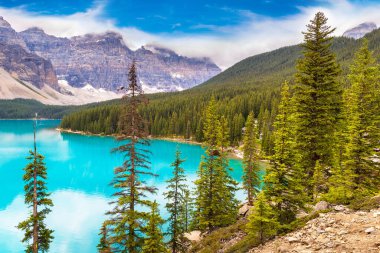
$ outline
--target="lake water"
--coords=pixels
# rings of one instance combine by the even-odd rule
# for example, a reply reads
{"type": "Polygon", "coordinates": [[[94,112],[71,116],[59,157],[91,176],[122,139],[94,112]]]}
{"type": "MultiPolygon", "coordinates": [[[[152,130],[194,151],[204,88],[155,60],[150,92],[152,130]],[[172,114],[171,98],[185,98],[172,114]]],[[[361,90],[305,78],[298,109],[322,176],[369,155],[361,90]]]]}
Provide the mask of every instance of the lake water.
{"type": "MultiPolygon", "coordinates": [[[[108,185],[113,176],[113,168],[122,164],[122,158],[120,154],[110,153],[111,149],[117,146],[117,141],[110,137],[86,136],[58,132],[55,129],[60,122],[56,120],[38,121],[37,144],[38,152],[46,157],[45,161],[48,169],[48,186],[54,206],[46,221],[49,228],[53,229],[55,238],[50,247],[50,253],[95,253],[98,240],[98,232],[102,222],[105,218],[104,213],[111,208],[108,204],[113,189],[108,185]]],[[[20,241],[23,236],[23,232],[14,227],[28,216],[28,210],[24,203],[24,196],[22,176],[24,167],[27,163],[28,152],[33,146],[33,120],[0,120],[0,248],[0,253],[23,252],[24,246],[20,241]]],[[[201,156],[204,152],[201,146],[158,140],[152,140],[150,148],[152,152],[150,161],[153,172],[160,176],[148,179],[148,184],[156,186],[159,190],[157,194],[152,196],[160,205],[161,213],[165,218],[166,214],[164,207],[166,201],[163,197],[166,181],[173,175],[170,165],[174,159],[176,146],[179,146],[186,161],[183,165],[186,172],[189,185],[194,181],[201,156]]],[[[230,160],[230,166],[234,169],[232,175],[236,180],[241,181],[242,172],[240,160],[230,160]]],[[[239,191],[237,197],[242,200],[244,195],[239,191]]]]}

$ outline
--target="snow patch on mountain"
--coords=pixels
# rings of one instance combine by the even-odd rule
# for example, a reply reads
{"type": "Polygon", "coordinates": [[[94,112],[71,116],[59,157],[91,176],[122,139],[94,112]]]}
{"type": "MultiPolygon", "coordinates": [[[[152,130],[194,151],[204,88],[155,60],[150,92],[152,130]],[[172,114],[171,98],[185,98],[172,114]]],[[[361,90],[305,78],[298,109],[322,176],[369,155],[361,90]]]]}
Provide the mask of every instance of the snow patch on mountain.
{"type": "Polygon", "coordinates": [[[371,22],[366,22],[359,25],[344,32],[343,35],[345,37],[357,39],[364,37],[366,34],[371,32],[376,29],[377,29],[377,25],[375,23],[371,22]]]}

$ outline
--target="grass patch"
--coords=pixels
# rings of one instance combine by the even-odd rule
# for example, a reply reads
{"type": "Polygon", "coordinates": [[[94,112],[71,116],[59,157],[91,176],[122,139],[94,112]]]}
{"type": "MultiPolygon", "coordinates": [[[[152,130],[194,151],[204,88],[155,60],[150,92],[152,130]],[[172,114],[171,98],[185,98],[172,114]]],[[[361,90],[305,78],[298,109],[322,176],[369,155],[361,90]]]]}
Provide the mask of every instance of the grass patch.
{"type": "Polygon", "coordinates": [[[260,240],[259,242],[258,238],[247,235],[241,240],[237,243],[228,249],[227,248],[226,253],[245,253],[249,251],[251,249],[260,245],[260,240]]]}
{"type": "Polygon", "coordinates": [[[191,247],[190,252],[207,253],[214,253],[221,249],[223,245],[223,242],[227,241],[234,237],[238,232],[244,231],[247,221],[245,220],[238,220],[236,223],[227,227],[218,229],[214,231],[205,237],[199,242],[195,244],[191,247]]]}
{"type": "Polygon", "coordinates": [[[367,197],[356,199],[353,201],[352,202],[349,206],[351,209],[356,210],[371,211],[369,210],[375,209],[380,207],[380,195],[376,195],[378,196],[371,197],[367,197]]]}

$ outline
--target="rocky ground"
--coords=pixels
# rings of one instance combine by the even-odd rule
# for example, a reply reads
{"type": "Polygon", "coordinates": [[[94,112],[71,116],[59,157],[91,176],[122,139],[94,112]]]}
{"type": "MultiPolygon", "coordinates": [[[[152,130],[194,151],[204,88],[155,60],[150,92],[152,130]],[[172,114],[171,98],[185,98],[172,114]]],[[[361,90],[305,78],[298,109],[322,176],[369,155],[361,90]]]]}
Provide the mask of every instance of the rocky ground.
{"type": "Polygon", "coordinates": [[[332,212],[319,214],[318,218],[309,221],[306,226],[299,230],[273,240],[262,246],[250,250],[249,253],[283,253],[287,252],[292,253],[309,253],[313,252],[328,253],[345,253],[380,253],[380,209],[375,209],[368,212],[362,211],[353,211],[341,206],[335,206],[332,212]]]}
{"type": "Polygon", "coordinates": [[[258,241],[253,238],[246,237],[245,224],[250,213],[251,207],[246,204],[242,205],[239,211],[240,218],[237,223],[225,228],[215,231],[208,235],[201,235],[200,231],[194,231],[186,236],[194,244],[189,252],[204,253],[304,253],[310,253],[314,252],[323,253],[380,253],[380,195],[350,205],[357,211],[341,205],[332,205],[324,201],[319,202],[314,206],[310,206],[310,213],[299,213],[300,228],[282,236],[278,236],[262,245],[255,247],[258,241]]]}

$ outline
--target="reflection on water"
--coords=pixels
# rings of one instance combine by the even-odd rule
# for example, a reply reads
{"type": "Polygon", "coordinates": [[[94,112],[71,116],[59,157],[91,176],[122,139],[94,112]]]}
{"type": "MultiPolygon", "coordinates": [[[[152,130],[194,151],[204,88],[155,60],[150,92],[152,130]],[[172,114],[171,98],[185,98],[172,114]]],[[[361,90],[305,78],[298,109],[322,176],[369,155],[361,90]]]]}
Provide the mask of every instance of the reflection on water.
{"type": "MultiPolygon", "coordinates": [[[[54,235],[55,239],[51,245],[51,252],[79,252],[76,250],[81,249],[81,252],[95,252],[93,245],[96,245],[98,240],[96,231],[104,218],[104,213],[107,208],[107,202],[109,201],[102,196],[90,195],[80,192],[70,190],[54,191],[51,197],[55,205],[52,209],[51,213],[47,218],[46,223],[55,231],[54,235]]],[[[15,197],[15,198],[5,210],[0,211],[0,238],[1,252],[23,252],[23,245],[19,243],[23,236],[22,232],[15,228],[18,223],[26,218],[28,210],[24,204],[24,199],[22,194],[15,197]]]]}
{"type": "MultiPolygon", "coordinates": [[[[54,234],[55,238],[51,246],[51,252],[76,252],[89,253],[96,252],[96,246],[98,242],[98,230],[104,218],[105,211],[109,209],[108,204],[113,189],[108,185],[113,175],[113,168],[121,164],[123,158],[118,154],[113,154],[109,151],[118,144],[113,138],[107,137],[84,136],[72,134],[62,134],[53,129],[60,123],[54,121],[40,121],[37,135],[39,152],[45,156],[48,170],[48,188],[52,195],[54,206],[46,221],[49,227],[55,230],[54,234]]],[[[28,210],[24,203],[23,194],[22,169],[27,163],[25,158],[28,154],[28,150],[33,146],[32,121],[24,120],[5,120],[0,122],[0,178],[2,179],[0,205],[0,253],[16,252],[23,252],[24,246],[19,242],[24,235],[14,227],[22,220],[26,218],[28,210]]],[[[164,207],[165,201],[162,194],[165,190],[166,182],[171,176],[171,170],[170,165],[174,158],[176,146],[179,145],[186,160],[184,165],[189,186],[194,181],[201,156],[204,152],[200,146],[157,140],[153,140],[150,149],[152,153],[150,158],[152,171],[160,176],[156,178],[149,178],[147,182],[158,187],[158,194],[151,196],[160,204],[162,215],[166,216],[164,207]]],[[[231,160],[230,165],[234,168],[233,177],[240,182],[241,174],[241,162],[236,160],[231,160]]],[[[242,199],[242,193],[239,191],[239,198],[242,199]]]]}

